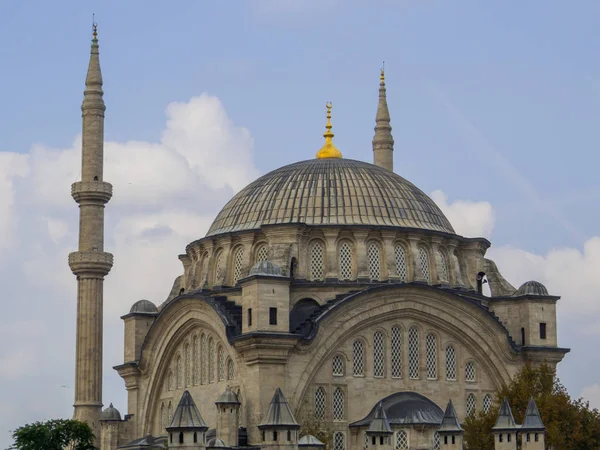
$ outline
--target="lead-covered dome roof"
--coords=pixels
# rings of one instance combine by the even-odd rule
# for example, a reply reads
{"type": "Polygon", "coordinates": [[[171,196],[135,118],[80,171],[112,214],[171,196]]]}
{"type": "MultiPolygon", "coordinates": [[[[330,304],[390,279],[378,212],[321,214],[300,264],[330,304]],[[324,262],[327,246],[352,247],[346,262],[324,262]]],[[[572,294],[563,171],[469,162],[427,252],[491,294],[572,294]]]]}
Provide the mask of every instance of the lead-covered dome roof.
{"type": "Polygon", "coordinates": [[[454,234],[451,224],[431,198],[410,182],[398,175],[381,167],[355,160],[336,158],[326,158],[298,162],[277,169],[261,177],[247,186],[231,199],[219,213],[208,231],[207,236],[225,233],[256,229],[263,225],[280,224],[334,225],[365,225],[388,226],[430,230],[454,234]]]}

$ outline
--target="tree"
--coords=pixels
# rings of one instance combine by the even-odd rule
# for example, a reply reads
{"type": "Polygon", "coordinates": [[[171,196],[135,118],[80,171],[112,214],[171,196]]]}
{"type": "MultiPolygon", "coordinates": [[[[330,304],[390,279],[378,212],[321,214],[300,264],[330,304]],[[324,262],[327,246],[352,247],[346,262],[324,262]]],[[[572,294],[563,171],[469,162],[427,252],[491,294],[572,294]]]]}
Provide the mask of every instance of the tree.
{"type": "Polygon", "coordinates": [[[546,441],[548,447],[563,450],[596,450],[600,448],[600,412],[596,409],[590,409],[589,404],[581,399],[572,400],[565,388],[560,382],[556,376],[555,370],[547,365],[543,365],[538,368],[534,368],[528,365],[523,368],[513,379],[509,385],[504,387],[497,392],[494,405],[487,414],[481,411],[473,414],[466,418],[464,425],[467,448],[481,450],[494,450],[492,430],[496,420],[500,403],[504,397],[509,400],[516,423],[522,423],[529,399],[533,395],[546,429],[546,441]]]}
{"type": "Polygon", "coordinates": [[[333,429],[330,423],[329,423],[317,418],[314,414],[305,414],[300,420],[301,427],[299,436],[310,435],[315,437],[325,444],[324,450],[331,450],[333,447],[333,429]]]}
{"type": "Polygon", "coordinates": [[[14,441],[14,445],[9,449],[20,450],[38,450],[42,449],[47,450],[96,450],[94,443],[95,436],[87,423],[74,420],[57,419],[44,422],[37,422],[25,425],[16,429],[12,434],[14,441]]]}

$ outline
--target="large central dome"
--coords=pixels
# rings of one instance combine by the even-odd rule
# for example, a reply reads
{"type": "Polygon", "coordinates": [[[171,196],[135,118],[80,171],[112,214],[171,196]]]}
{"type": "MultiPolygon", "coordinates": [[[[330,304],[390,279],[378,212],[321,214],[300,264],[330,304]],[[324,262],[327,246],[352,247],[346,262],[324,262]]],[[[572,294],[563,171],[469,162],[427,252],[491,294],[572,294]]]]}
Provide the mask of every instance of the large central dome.
{"type": "Polygon", "coordinates": [[[277,169],[261,177],[244,188],[228,202],[218,215],[208,231],[207,236],[239,231],[257,229],[262,225],[279,224],[335,225],[371,225],[400,227],[438,231],[455,234],[451,224],[436,204],[423,192],[407,180],[392,172],[377,166],[360,161],[338,158],[325,158],[298,162],[277,169]]]}

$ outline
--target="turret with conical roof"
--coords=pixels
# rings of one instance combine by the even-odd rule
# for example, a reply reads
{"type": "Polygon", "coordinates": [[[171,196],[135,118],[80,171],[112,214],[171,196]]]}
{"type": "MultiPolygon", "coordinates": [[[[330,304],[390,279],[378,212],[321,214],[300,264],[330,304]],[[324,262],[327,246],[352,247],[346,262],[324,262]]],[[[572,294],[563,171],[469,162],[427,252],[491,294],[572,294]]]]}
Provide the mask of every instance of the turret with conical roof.
{"type": "Polygon", "coordinates": [[[519,429],[515,422],[510,405],[507,398],[504,398],[499,413],[496,423],[493,428],[495,443],[495,450],[515,450],[517,447],[517,433],[519,429]]]}
{"type": "Polygon", "coordinates": [[[262,447],[274,450],[297,450],[299,424],[296,420],[292,411],[280,388],[277,388],[268,408],[267,412],[258,427],[262,432],[262,447]]]}
{"type": "Polygon", "coordinates": [[[463,430],[458,419],[454,406],[451,400],[449,400],[442,421],[441,425],[437,432],[440,434],[441,443],[440,450],[463,450],[463,430]]]}
{"type": "Polygon", "coordinates": [[[169,434],[169,448],[176,449],[190,449],[199,450],[205,448],[205,434],[208,428],[201,415],[190,393],[186,390],[183,394],[175,411],[170,424],[166,429],[169,434]]]}
{"type": "Polygon", "coordinates": [[[522,450],[545,450],[545,427],[543,423],[538,408],[532,396],[529,401],[524,420],[520,430],[522,445],[522,450]]]}
{"type": "Polygon", "coordinates": [[[215,403],[217,410],[217,416],[216,437],[222,440],[228,447],[236,447],[239,443],[239,411],[241,404],[237,395],[228,385],[224,392],[220,395],[215,403]]]}
{"type": "Polygon", "coordinates": [[[382,67],[380,76],[379,97],[376,118],[375,134],[372,142],[374,155],[374,164],[393,172],[393,151],[394,141],[391,132],[392,128],[390,124],[390,115],[387,103],[384,69],[382,67]]]}
{"type": "Polygon", "coordinates": [[[381,401],[376,406],[373,417],[366,432],[367,437],[370,441],[370,446],[374,449],[380,450],[391,449],[391,441],[390,437],[393,433],[388,419],[381,401]]]}

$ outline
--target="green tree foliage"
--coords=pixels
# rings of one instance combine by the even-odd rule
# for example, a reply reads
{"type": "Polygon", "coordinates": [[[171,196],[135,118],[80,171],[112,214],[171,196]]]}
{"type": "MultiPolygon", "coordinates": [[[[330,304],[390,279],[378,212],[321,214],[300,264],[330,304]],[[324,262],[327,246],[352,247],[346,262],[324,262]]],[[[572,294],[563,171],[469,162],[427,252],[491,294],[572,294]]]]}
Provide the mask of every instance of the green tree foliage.
{"type": "Polygon", "coordinates": [[[16,429],[12,434],[14,445],[9,449],[19,450],[95,450],[94,441],[94,434],[87,423],[74,420],[57,419],[44,422],[37,422],[25,425],[16,429]]]}
{"type": "Polygon", "coordinates": [[[463,425],[465,430],[465,439],[468,449],[487,450],[494,450],[494,444],[492,430],[497,417],[499,406],[503,398],[508,398],[517,425],[522,423],[529,399],[533,395],[546,429],[546,443],[549,448],[564,450],[600,450],[600,412],[596,409],[590,409],[589,404],[581,399],[573,400],[556,376],[555,370],[547,365],[543,365],[537,369],[527,365],[515,376],[510,384],[504,387],[497,393],[494,405],[487,414],[480,411],[468,417],[463,425]]]}
{"type": "Polygon", "coordinates": [[[325,444],[324,450],[329,450],[333,449],[333,429],[330,423],[329,423],[317,418],[314,414],[305,414],[300,420],[301,427],[299,436],[312,435],[325,444]]]}

